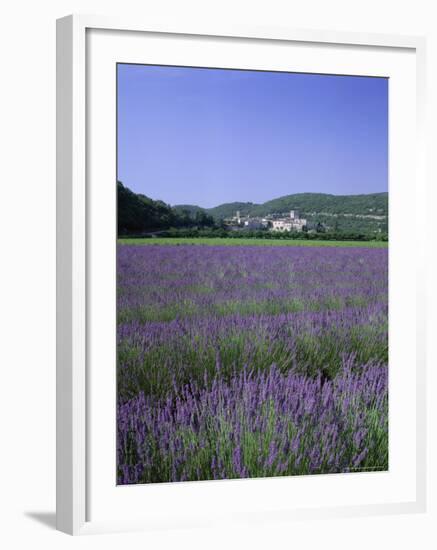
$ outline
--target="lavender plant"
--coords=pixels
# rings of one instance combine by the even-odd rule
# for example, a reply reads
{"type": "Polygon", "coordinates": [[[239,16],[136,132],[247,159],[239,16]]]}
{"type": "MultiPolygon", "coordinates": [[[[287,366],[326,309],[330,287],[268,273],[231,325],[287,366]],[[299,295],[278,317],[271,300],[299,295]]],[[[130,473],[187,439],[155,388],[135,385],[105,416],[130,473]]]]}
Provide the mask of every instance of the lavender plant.
{"type": "Polygon", "coordinates": [[[119,484],[341,472],[388,469],[388,432],[387,249],[261,247],[123,246],[118,249],[118,416],[118,480],[119,484]]]}

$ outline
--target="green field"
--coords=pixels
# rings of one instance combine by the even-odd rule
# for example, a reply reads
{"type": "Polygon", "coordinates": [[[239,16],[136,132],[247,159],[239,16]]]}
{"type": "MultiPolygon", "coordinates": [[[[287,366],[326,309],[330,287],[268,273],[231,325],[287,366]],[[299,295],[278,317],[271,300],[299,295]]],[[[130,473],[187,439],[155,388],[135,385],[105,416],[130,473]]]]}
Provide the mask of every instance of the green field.
{"type": "Polygon", "coordinates": [[[118,240],[118,244],[137,245],[199,245],[246,246],[250,245],[257,246],[299,246],[322,247],[355,247],[378,248],[387,248],[388,243],[381,241],[340,241],[308,240],[276,239],[231,238],[171,238],[159,237],[157,238],[123,238],[118,240]]]}

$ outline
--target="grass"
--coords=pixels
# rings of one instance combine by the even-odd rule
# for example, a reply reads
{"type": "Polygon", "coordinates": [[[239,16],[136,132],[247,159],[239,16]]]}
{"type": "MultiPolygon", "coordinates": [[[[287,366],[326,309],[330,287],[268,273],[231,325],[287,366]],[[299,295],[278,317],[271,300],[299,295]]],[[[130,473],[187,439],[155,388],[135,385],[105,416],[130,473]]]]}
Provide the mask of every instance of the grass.
{"type": "Polygon", "coordinates": [[[329,297],[318,300],[309,300],[305,302],[299,298],[259,300],[249,299],[245,301],[239,300],[229,300],[209,305],[197,304],[192,300],[186,299],[178,303],[165,305],[146,305],[135,308],[123,309],[119,311],[117,317],[118,323],[125,323],[137,320],[142,323],[171,321],[175,319],[191,318],[226,317],[230,315],[248,316],[253,315],[275,315],[293,313],[304,311],[312,311],[317,312],[329,310],[340,310],[347,306],[365,307],[366,303],[365,298],[357,296],[344,299],[337,297],[329,297]]]}
{"type": "Polygon", "coordinates": [[[387,342],[383,326],[361,325],[349,330],[333,326],[324,333],[316,335],[302,329],[298,335],[290,331],[289,337],[276,338],[268,334],[261,334],[254,329],[236,332],[231,335],[227,332],[216,332],[210,340],[204,337],[194,337],[190,334],[176,337],[167,343],[149,344],[146,354],[140,344],[135,346],[126,341],[119,344],[118,351],[119,374],[118,381],[118,395],[124,402],[143,391],[146,395],[164,399],[172,387],[182,387],[193,382],[203,389],[208,389],[216,373],[217,358],[220,358],[222,381],[229,382],[237,365],[250,364],[254,372],[267,372],[273,362],[283,374],[292,369],[311,378],[321,374],[330,379],[334,379],[341,369],[343,357],[353,355],[358,364],[365,364],[372,360],[387,362],[388,356],[387,342]]]}
{"type": "Polygon", "coordinates": [[[388,243],[383,241],[336,241],[289,239],[265,239],[243,238],[172,238],[158,237],[156,238],[124,238],[118,239],[118,243],[124,245],[184,245],[237,246],[298,246],[321,247],[354,247],[377,248],[387,248],[388,243]]]}

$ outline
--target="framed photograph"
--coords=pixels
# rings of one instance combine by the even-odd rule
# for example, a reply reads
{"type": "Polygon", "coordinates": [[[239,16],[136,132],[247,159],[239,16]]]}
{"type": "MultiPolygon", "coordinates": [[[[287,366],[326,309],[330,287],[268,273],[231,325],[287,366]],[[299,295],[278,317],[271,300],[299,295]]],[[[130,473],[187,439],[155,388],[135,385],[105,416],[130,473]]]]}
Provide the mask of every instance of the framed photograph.
{"type": "Polygon", "coordinates": [[[425,191],[422,134],[424,115],[424,42],[421,38],[274,29],[172,29],[97,17],[71,16],[58,20],[57,57],[57,334],[57,528],[71,534],[113,530],[209,525],[232,522],[424,511],[426,502],[424,311],[424,251],[420,236],[425,191]]]}

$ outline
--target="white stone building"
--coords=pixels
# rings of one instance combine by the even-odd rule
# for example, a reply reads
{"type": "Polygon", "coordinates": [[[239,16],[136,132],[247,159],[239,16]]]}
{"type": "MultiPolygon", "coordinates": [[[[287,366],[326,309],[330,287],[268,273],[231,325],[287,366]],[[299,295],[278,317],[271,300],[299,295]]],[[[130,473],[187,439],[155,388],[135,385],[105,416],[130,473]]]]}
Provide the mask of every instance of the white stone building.
{"type": "Polygon", "coordinates": [[[272,231],[282,231],[280,232],[289,231],[302,231],[307,225],[307,220],[299,217],[299,213],[295,210],[290,210],[290,216],[286,218],[279,218],[272,220],[272,231]]]}

